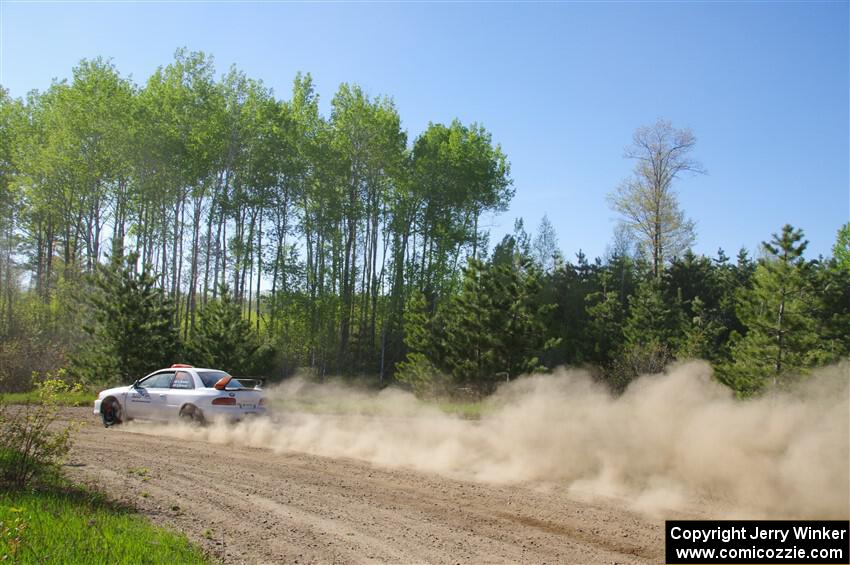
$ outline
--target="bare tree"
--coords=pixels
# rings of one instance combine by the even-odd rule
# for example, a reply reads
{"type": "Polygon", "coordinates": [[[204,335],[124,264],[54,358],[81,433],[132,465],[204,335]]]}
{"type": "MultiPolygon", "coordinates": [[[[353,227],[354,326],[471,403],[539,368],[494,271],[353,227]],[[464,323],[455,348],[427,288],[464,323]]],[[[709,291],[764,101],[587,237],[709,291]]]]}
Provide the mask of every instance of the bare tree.
{"type": "Polygon", "coordinates": [[[626,148],[625,157],[636,161],[632,176],[625,180],[608,198],[610,207],[624,216],[623,222],[636,236],[639,243],[651,258],[654,275],[659,278],[664,261],[677,255],[689,247],[695,239],[694,223],[685,216],[678,203],[677,194],[673,187],[674,182],[682,173],[705,174],[705,170],[700,163],[689,156],[697,141],[690,129],[674,129],[670,121],[658,120],[655,124],[638,128],[634,133],[632,145],[626,148]]]}

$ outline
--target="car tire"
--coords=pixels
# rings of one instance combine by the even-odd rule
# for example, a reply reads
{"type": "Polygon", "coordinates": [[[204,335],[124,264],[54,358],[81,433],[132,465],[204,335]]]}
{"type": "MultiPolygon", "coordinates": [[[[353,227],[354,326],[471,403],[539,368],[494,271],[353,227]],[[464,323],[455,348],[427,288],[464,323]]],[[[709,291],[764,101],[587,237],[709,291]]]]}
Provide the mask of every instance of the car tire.
{"type": "Polygon", "coordinates": [[[192,425],[200,426],[205,424],[205,420],[202,411],[195,406],[190,404],[183,407],[180,411],[180,420],[192,425]]]}
{"type": "Polygon", "coordinates": [[[123,421],[123,412],[120,403],[113,397],[109,397],[104,399],[101,405],[101,414],[104,427],[111,427],[116,425],[120,425],[123,421]]]}

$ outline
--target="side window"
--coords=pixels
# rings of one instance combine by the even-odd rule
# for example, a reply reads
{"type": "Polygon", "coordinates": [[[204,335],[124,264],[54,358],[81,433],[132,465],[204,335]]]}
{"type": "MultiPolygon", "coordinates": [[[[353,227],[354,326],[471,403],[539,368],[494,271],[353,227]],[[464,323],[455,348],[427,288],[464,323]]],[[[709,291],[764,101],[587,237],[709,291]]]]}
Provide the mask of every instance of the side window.
{"type": "Polygon", "coordinates": [[[176,373],[173,381],[170,388],[177,389],[193,389],[194,387],[193,381],[191,376],[189,373],[180,371],[176,373]]]}
{"type": "Polygon", "coordinates": [[[155,374],[151,376],[144,379],[138,383],[138,387],[146,389],[152,388],[159,376],[155,374]]]}
{"type": "Polygon", "coordinates": [[[174,373],[170,372],[156,374],[146,379],[139,384],[140,387],[148,389],[157,388],[169,388],[173,377],[174,377],[174,373]]]}

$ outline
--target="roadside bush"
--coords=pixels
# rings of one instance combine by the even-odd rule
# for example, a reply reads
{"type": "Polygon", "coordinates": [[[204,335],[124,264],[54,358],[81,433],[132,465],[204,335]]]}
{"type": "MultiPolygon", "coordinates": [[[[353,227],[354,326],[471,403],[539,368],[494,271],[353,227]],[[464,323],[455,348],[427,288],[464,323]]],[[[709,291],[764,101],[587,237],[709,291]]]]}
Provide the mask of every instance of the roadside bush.
{"type": "Polygon", "coordinates": [[[59,401],[60,396],[80,391],[79,385],[71,386],[64,382],[61,374],[56,374],[36,384],[36,400],[19,406],[0,403],[0,481],[13,487],[22,488],[37,480],[54,475],[71,446],[71,434],[76,426],[75,422],[61,423],[57,421],[60,408],[59,401]]]}

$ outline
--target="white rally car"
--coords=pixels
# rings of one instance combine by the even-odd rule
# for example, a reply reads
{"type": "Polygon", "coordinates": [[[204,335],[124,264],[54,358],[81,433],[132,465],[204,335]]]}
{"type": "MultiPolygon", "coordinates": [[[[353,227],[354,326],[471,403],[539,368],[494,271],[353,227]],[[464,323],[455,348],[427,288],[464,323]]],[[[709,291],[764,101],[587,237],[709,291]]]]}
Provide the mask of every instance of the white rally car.
{"type": "Polygon", "coordinates": [[[258,381],[251,379],[237,379],[220,370],[198,368],[183,364],[175,364],[170,367],[150,374],[129,386],[117,387],[100,392],[94,403],[94,414],[100,414],[106,428],[132,419],[159,420],[182,420],[199,423],[220,418],[235,420],[251,415],[263,415],[266,411],[266,399],[258,381]],[[253,387],[245,386],[254,380],[253,387]]]}

